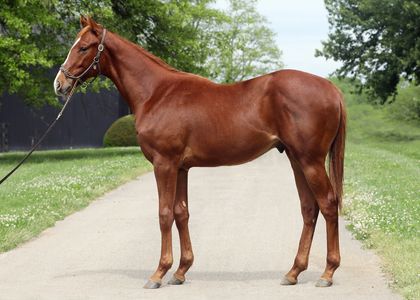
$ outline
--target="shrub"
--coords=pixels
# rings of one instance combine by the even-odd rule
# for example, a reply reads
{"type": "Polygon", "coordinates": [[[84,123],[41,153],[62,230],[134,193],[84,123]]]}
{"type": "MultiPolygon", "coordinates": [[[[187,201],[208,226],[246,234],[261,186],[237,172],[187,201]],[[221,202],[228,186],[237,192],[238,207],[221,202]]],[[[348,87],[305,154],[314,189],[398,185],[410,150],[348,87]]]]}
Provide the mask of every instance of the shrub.
{"type": "Polygon", "coordinates": [[[138,145],[135,128],[133,115],[127,115],[115,121],[109,128],[104,135],[103,144],[106,147],[117,147],[134,146],[138,145]]]}

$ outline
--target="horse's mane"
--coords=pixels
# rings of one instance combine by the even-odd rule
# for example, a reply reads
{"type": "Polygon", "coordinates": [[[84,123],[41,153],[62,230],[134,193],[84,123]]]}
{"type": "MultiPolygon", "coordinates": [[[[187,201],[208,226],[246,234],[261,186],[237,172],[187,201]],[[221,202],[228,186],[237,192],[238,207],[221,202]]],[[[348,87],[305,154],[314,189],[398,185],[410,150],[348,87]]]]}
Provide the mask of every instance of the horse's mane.
{"type": "MultiPolygon", "coordinates": [[[[166,63],[166,62],[154,55],[139,45],[130,41],[126,39],[125,39],[117,34],[115,34],[118,38],[134,47],[135,49],[139,50],[142,54],[155,63],[160,66],[170,71],[183,73],[184,72],[180,71],[166,63]]],[[[91,26],[87,26],[83,28],[82,28],[80,32],[78,33],[77,37],[81,37],[82,36],[91,29],[91,26]]]]}
{"type": "Polygon", "coordinates": [[[170,71],[179,72],[181,72],[180,71],[171,66],[164,61],[158,57],[149,52],[145,49],[137,44],[132,43],[137,47],[135,48],[137,48],[147,57],[160,66],[161,66],[170,71]]]}

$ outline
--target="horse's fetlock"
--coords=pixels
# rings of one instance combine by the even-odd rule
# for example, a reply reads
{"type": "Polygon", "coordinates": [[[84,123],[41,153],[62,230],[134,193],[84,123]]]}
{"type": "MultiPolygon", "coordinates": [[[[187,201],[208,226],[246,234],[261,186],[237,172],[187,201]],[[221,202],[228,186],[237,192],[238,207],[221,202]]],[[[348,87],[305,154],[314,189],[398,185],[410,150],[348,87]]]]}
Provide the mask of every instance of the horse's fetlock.
{"type": "Polygon", "coordinates": [[[188,252],[190,253],[185,253],[181,258],[181,265],[186,266],[190,266],[192,265],[194,260],[194,256],[192,252],[188,252]]]}
{"type": "Polygon", "coordinates": [[[300,258],[296,258],[294,262],[294,264],[295,268],[299,270],[299,272],[306,270],[308,266],[308,261],[300,258]]]}
{"type": "Polygon", "coordinates": [[[171,258],[165,258],[161,259],[159,264],[162,269],[167,271],[168,270],[172,267],[173,263],[173,259],[171,258]]]}
{"type": "Polygon", "coordinates": [[[335,269],[339,267],[340,263],[341,260],[340,255],[328,255],[327,260],[327,264],[331,266],[335,269]]]}

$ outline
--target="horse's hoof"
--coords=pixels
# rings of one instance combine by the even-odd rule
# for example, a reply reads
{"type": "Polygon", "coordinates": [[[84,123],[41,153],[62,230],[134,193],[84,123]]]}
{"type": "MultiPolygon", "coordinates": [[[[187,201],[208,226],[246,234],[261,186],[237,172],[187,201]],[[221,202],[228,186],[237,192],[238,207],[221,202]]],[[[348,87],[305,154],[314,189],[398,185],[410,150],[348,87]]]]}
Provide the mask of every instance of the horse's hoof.
{"type": "Polygon", "coordinates": [[[323,279],[325,278],[321,278],[316,282],[315,286],[318,287],[330,287],[332,285],[332,281],[331,280],[323,279]]]}
{"type": "Polygon", "coordinates": [[[170,280],[169,279],[168,284],[173,285],[180,285],[184,283],[185,281],[185,279],[183,279],[183,280],[176,277],[175,274],[174,274],[170,280]]]}
{"type": "Polygon", "coordinates": [[[148,289],[157,289],[161,286],[161,282],[155,282],[151,280],[148,280],[146,284],[145,284],[143,288],[148,289]]]}
{"type": "Polygon", "coordinates": [[[295,285],[297,282],[297,280],[286,276],[284,276],[283,279],[282,279],[280,284],[283,285],[295,285]]]}

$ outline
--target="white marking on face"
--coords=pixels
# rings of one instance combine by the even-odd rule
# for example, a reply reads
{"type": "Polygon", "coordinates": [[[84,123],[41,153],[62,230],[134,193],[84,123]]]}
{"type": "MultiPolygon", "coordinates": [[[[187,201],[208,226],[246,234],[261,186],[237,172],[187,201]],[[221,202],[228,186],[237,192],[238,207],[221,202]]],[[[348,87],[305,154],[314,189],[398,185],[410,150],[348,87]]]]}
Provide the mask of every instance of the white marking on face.
{"type": "Polygon", "coordinates": [[[79,37],[72,46],[68,53],[68,54],[65,61],[64,61],[63,65],[67,63],[67,61],[69,58],[70,54],[72,50],[80,40],[80,37],[79,37]]]}
{"type": "Polygon", "coordinates": [[[57,74],[53,83],[54,90],[56,95],[58,96],[59,94],[57,88],[58,77],[61,71],[60,69],[57,74]]]}
{"type": "MultiPolygon", "coordinates": [[[[57,85],[59,75],[61,72],[61,70],[59,70],[57,74],[53,83],[54,90],[57,96],[58,95],[57,85]]],[[[80,40],[80,36],[74,43],[70,49],[66,58],[66,59],[63,64],[64,65],[66,64],[69,58],[71,52],[76,45],[80,40]]]]}

